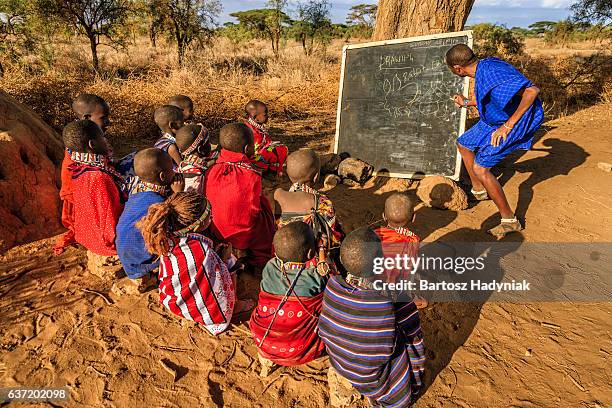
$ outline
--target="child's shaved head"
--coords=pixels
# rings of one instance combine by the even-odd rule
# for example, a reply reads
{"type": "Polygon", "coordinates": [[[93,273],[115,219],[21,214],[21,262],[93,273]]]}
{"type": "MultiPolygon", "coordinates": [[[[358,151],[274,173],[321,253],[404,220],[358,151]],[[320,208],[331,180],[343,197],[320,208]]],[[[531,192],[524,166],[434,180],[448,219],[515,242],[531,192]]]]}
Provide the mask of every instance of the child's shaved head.
{"type": "Polygon", "coordinates": [[[245,105],[245,111],[249,116],[254,117],[258,109],[267,109],[267,105],[261,101],[255,99],[250,101],[245,105]]]}
{"type": "Polygon", "coordinates": [[[72,108],[77,118],[81,120],[88,119],[96,123],[104,132],[110,124],[109,116],[110,112],[109,106],[104,99],[95,94],[83,93],[76,97],[73,101],[72,108]]]}
{"type": "Polygon", "coordinates": [[[73,151],[82,153],[91,152],[98,154],[108,154],[108,148],[102,131],[99,126],[92,121],[85,119],[87,120],[79,120],[71,122],[63,128],[62,135],[65,147],[73,151]],[[92,148],[90,142],[98,142],[97,145],[92,148]],[[103,151],[105,147],[107,151],[103,151]]]}
{"type": "Polygon", "coordinates": [[[175,95],[169,99],[168,104],[174,106],[178,107],[182,111],[184,116],[184,120],[189,120],[193,117],[194,106],[193,102],[191,98],[185,95],[175,95]]]}
{"type": "Polygon", "coordinates": [[[384,214],[387,221],[394,227],[402,227],[412,221],[414,213],[414,204],[412,200],[407,194],[395,193],[389,196],[385,202],[384,214]]]}
{"type": "Polygon", "coordinates": [[[210,153],[211,147],[209,142],[208,135],[204,133],[202,139],[198,142],[198,146],[193,146],[201,133],[206,131],[201,125],[189,124],[179,129],[176,134],[176,144],[182,154],[192,154],[197,151],[206,157],[210,153]]]}
{"type": "Polygon", "coordinates": [[[349,273],[357,277],[362,277],[366,278],[373,275],[373,267],[375,258],[383,257],[381,242],[377,234],[372,230],[366,227],[364,227],[354,231],[347,235],[341,245],[340,252],[340,259],[342,264],[349,273]]]}
{"type": "Polygon", "coordinates": [[[316,241],[311,227],[301,221],[295,221],[284,226],[275,233],[273,243],[276,254],[276,256],[285,262],[305,262],[314,256],[316,249],[316,241]]]}
{"type": "Polygon", "coordinates": [[[314,150],[306,148],[302,148],[290,154],[287,159],[287,174],[293,183],[303,183],[313,181],[320,171],[321,163],[319,156],[314,150]]]}
{"type": "Polygon", "coordinates": [[[156,109],[154,113],[154,119],[159,128],[163,131],[172,133],[182,127],[184,119],[182,110],[176,106],[170,105],[165,105],[156,109]]]}
{"type": "Polygon", "coordinates": [[[221,129],[219,138],[220,144],[223,149],[238,153],[245,153],[245,147],[253,147],[253,135],[251,130],[245,124],[236,122],[225,125],[221,129]]]}
{"type": "Polygon", "coordinates": [[[260,124],[265,124],[268,120],[268,109],[266,104],[258,100],[250,100],[245,106],[245,110],[248,117],[260,124]]]}
{"type": "Polygon", "coordinates": [[[80,119],[84,119],[81,117],[94,111],[97,106],[108,106],[104,99],[95,94],[83,93],[76,97],[73,101],[72,106],[73,111],[80,119]]]}
{"type": "Polygon", "coordinates": [[[173,162],[169,154],[162,150],[155,148],[148,148],[138,152],[134,158],[134,170],[136,175],[141,179],[146,182],[165,185],[169,184],[174,176],[173,167],[173,162]]]}
{"type": "Polygon", "coordinates": [[[478,59],[470,47],[464,44],[457,44],[450,48],[446,53],[446,62],[448,66],[452,67],[457,66],[464,67],[469,65],[473,63],[478,59]]]}

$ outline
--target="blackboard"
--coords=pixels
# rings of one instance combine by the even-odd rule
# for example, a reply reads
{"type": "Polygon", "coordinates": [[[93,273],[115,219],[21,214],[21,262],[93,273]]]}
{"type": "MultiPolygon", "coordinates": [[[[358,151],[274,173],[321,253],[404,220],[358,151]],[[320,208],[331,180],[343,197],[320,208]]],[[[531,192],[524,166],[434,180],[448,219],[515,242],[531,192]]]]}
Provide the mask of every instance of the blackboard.
{"type": "Polygon", "coordinates": [[[458,179],[461,161],[456,148],[456,140],[465,129],[466,109],[457,108],[452,99],[454,94],[468,94],[469,79],[456,76],[447,67],[444,59],[446,51],[455,44],[463,43],[472,46],[472,31],[459,32],[345,46],[343,50],[336,130],[335,153],[346,152],[373,165],[377,174],[408,178],[418,178],[428,175],[443,175],[454,179],[458,179]]]}

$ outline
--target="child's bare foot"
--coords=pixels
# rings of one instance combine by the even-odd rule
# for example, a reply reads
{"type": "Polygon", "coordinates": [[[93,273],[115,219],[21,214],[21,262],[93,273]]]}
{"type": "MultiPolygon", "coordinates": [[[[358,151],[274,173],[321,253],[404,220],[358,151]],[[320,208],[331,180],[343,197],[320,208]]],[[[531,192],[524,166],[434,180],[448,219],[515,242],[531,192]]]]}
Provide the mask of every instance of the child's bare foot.
{"type": "Polygon", "coordinates": [[[417,295],[415,295],[413,299],[413,303],[414,302],[417,309],[423,309],[427,307],[429,305],[427,299],[417,295]]]}

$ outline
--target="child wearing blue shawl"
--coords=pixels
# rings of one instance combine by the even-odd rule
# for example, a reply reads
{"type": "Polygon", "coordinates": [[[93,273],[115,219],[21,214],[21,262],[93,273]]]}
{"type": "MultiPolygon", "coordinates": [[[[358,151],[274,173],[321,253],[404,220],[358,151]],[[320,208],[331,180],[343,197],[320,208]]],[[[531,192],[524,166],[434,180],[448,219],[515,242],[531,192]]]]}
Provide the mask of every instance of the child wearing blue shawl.
{"type": "Polygon", "coordinates": [[[446,62],[452,72],[458,76],[474,78],[475,82],[474,95],[470,100],[462,95],[455,95],[454,100],[459,107],[477,106],[480,116],[479,122],[458,138],[458,147],[472,183],[472,194],[479,200],[492,199],[500,212],[502,223],[488,232],[499,237],[523,229],[510,207],[502,187],[490,170],[512,151],[530,149],[534,139],[534,134],[543,121],[543,108],[538,96],[540,90],[513,66],[497,58],[487,58],[479,60],[467,45],[459,44],[449,49],[446,55],[446,62]]]}

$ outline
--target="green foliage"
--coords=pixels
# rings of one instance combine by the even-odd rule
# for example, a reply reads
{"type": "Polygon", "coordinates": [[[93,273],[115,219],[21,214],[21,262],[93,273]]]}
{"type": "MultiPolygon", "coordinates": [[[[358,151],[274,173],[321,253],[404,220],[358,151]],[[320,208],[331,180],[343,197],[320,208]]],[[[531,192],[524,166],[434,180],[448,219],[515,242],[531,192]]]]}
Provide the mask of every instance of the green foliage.
{"type": "Polygon", "coordinates": [[[524,49],[524,43],[521,37],[511,30],[503,26],[485,23],[481,24],[477,24],[471,27],[474,32],[475,52],[481,56],[498,56],[505,57],[522,54],[524,49]]]}
{"type": "Polygon", "coordinates": [[[99,71],[99,61],[97,53],[97,48],[103,40],[107,41],[106,45],[121,46],[125,44],[125,34],[121,29],[131,11],[131,4],[129,0],[37,0],[37,9],[41,17],[52,16],[72,26],[79,35],[82,35],[89,39],[92,56],[92,62],[94,70],[99,71]]]}
{"type": "Polygon", "coordinates": [[[608,26],[612,23],[612,0],[580,0],[571,6],[573,14],[573,20],[580,22],[589,22],[597,25],[608,26]]]}
{"type": "Polygon", "coordinates": [[[255,9],[231,13],[230,15],[238,20],[239,24],[233,24],[224,32],[228,32],[236,38],[247,40],[252,38],[269,39],[271,42],[273,52],[278,53],[278,42],[283,31],[290,23],[291,19],[283,11],[275,9],[255,9]]]}
{"type": "Polygon", "coordinates": [[[375,24],[375,20],[378,6],[369,4],[359,4],[351,7],[348,15],[346,21],[349,26],[364,26],[368,27],[372,29],[375,24]]]}
{"type": "Polygon", "coordinates": [[[331,3],[327,0],[305,0],[298,4],[298,20],[291,26],[291,32],[296,40],[300,42],[306,55],[312,55],[315,50],[321,48],[323,52],[333,37],[334,32],[334,28],[329,17],[331,3]]]}
{"type": "Polygon", "coordinates": [[[539,21],[529,25],[529,29],[535,34],[543,34],[548,31],[552,29],[555,26],[556,22],[552,21],[539,21]]]}

